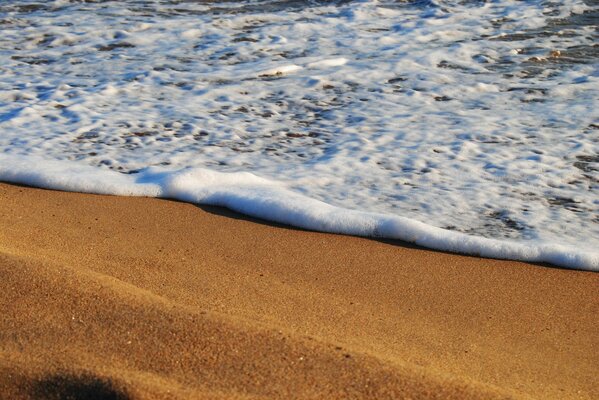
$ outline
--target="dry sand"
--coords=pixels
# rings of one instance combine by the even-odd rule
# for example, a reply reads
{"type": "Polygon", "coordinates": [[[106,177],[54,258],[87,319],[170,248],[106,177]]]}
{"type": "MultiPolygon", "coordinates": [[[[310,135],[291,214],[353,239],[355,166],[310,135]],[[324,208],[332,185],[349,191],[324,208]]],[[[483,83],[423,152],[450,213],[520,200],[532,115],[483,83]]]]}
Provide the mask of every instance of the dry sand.
{"type": "Polygon", "coordinates": [[[161,398],[480,398],[599,399],[599,316],[599,274],[434,252],[396,243],[303,231],[259,222],[223,210],[164,200],[87,195],[43,190],[0,184],[0,399],[25,398],[147,399],[161,398]]]}

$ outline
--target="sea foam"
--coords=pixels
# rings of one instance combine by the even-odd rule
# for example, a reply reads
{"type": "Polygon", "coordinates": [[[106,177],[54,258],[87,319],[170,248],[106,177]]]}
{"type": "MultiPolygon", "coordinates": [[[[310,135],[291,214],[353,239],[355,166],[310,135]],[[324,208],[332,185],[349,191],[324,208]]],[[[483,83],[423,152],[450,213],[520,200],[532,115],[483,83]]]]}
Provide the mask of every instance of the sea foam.
{"type": "Polygon", "coordinates": [[[0,3],[0,158],[3,179],[58,189],[128,195],[173,197],[195,202],[217,202],[242,212],[307,228],[372,236],[396,237],[433,248],[596,269],[595,253],[599,247],[599,74],[595,25],[599,12],[596,2],[574,0],[513,2],[427,1],[402,2],[381,0],[292,2],[284,0],[193,2],[175,0],[94,2],[14,0],[0,3]]]}
{"type": "Polygon", "coordinates": [[[247,172],[227,173],[201,168],[187,168],[180,170],[167,170],[163,168],[150,167],[134,175],[126,175],[73,162],[48,160],[0,155],[0,180],[46,188],[89,193],[169,198],[197,204],[220,206],[254,217],[306,229],[326,232],[400,240],[432,249],[493,258],[508,259],[551,264],[567,268],[599,271],[599,252],[584,251],[572,246],[564,246],[552,243],[521,243],[514,241],[483,238],[443,229],[401,216],[351,210],[333,206],[290,190],[283,184],[262,178],[247,172]]]}

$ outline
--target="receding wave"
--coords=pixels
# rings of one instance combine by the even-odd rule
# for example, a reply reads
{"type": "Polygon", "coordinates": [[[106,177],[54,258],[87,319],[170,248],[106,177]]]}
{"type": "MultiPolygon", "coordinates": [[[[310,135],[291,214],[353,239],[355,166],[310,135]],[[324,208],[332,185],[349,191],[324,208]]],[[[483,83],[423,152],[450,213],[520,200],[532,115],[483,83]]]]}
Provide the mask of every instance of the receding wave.
{"type": "MultiPolygon", "coordinates": [[[[419,243],[434,248],[590,268],[599,240],[599,92],[597,29],[599,6],[591,1],[345,1],[67,1],[16,0],[0,4],[0,158],[4,179],[74,190],[137,194],[150,171],[161,167],[173,179],[198,172],[221,179],[246,173],[277,184],[277,202],[285,212],[260,216],[315,229],[416,240],[398,232],[422,220],[431,236],[419,243]],[[294,217],[287,200],[300,197],[307,204],[321,204],[294,217]],[[64,164],[97,169],[97,176],[86,171],[87,180],[70,177],[64,164]],[[550,252],[554,242],[576,250],[550,252]],[[496,250],[498,243],[510,243],[511,252],[496,250]],[[580,254],[575,262],[562,255],[580,254]],[[11,172],[13,162],[22,167],[11,172]]],[[[241,201],[237,182],[229,184],[227,206],[249,213],[258,209],[259,197],[241,201]]],[[[163,197],[165,188],[154,182],[157,191],[139,194],[163,197]]]]}
{"type": "Polygon", "coordinates": [[[283,184],[258,177],[248,172],[225,173],[199,168],[188,168],[181,170],[167,170],[155,167],[142,171],[135,175],[126,175],[65,161],[53,161],[7,157],[0,155],[0,180],[56,189],[91,193],[170,198],[192,203],[221,206],[247,215],[311,230],[371,237],[396,239],[433,249],[487,257],[550,263],[559,266],[576,269],[599,270],[599,252],[585,251],[572,246],[564,246],[553,243],[521,243],[513,241],[488,239],[442,229],[414,220],[398,216],[340,208],[305,196],[289,189],[283,184]]]}

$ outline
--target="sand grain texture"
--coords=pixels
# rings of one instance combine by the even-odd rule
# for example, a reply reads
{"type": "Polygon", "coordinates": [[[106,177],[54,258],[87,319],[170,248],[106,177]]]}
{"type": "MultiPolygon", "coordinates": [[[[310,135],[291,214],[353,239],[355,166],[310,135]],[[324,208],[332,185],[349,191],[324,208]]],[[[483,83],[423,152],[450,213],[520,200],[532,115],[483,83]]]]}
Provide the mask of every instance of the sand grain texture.
{"type": "Polygon", "coordinates": [[[261,223],[223,210],[164,200],[85,195],[0,184],[0,398],[178,399],[183,398],[581,398],[599,398],[598,359],[599,274],[433,252],[403,245],[359,238],[303,231],[261,223]]]}

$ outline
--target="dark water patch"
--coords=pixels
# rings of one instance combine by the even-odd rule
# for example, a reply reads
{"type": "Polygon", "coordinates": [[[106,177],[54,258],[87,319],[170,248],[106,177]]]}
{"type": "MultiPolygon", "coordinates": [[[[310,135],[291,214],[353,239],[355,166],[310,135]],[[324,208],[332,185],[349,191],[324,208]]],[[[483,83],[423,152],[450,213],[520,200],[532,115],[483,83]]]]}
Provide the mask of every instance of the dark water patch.
{"type": "Polygon", "coordinates": [[[577,29],[581,26],[597,26],[599,18],[599,2],[596,0],[587,0],[583,2],[589,6],[594,8],[587,10],[580,14],[572,14],[565,18],[557,19],[553,19],[548,23],[548,27],[561,30],[577,29]]]}
{"type": "Polygon", "coordinates": [[[91,140],[99,138],[99,133],[95,131],[91,131],[83,133],[79,135],[78,135],[75,141],[78,141],[91,140]]]}
{"type": "Polygon", "coordinates": [[[47,65],[55,62],[55,60],[41,57],[21,56],[12,55],[11,59],[31,65],[47,65]]]}
{"type": "Polygon", "coordinates": [[[277,1],[269,1],[256,3],[252,2],[247,2],[244,4],[239,5],[235,8],[215,7],[211,9],[211,13],[222,13],[229,14],[265,12],[272,13],[287,11],[297,11],[312,7],[327,6],[334,5],[341,6],[352,2],[352,0],[279,0],[277,1]]]}
{"type": "Polygon", "coordinates": [[[394,9],[399,9],[409,7],[420,8],[424,9],[431,8],[439,8],[438,4],[430,0],[380,0],[380,6],[385,8],[394,9]]]}
{"type": "Polygon", "coordinates": [[[103,52],[112,51],[116,49],[129,48],[133,48],[136,46],[132,44],[127,42],[116,42],[118,43],[114,43],[107,45],[103,46],[99,46],[97,49],[103,52]]]}
{"type": "Polygon", "coordinates": [[[547,198],[548,203],[553,206],[562,207],[570,211],[575,212],[581,212],[585,211],[581,208],[581,206],[579,202],[571,198],[559,196],[555,196],[547,198]]]}
{"type": "Polygon", "coordinates": [[[286,136],[290,138],[300,138],[308,136],[306,135],[308,134],[298,133],[292,132],[294,133],[287,133],[286,136]]]}
{"type": "MultiPolygon", "coordinates": [[[[583,34],[582,28],[591,27],[596,33],[591,35],[596,37],[599,25],[599,2],[594,0],[584,2],[593,8],[585,11],[580,14],[573,14],[564,18],[557,18],[549,19],[546,25],[542,27],[518,32],[504,34],[488,39],[498,41],[527,41],[539,38],[564,37],[570,37],[574,38],[583,34]]],[[[519,54],[526,54],[536,55],[538,60],[544,61],[559,67],[575,64],[585,64],[597,62],[599,58],[599,44],[592,45],[576,45],[563,49],[547,49],[535,47],[524,46],[519,50],[519,54]]],[[[548,2],[547,7],[550,11],[546,14],[551,16],[551,9],[552,5],[548,2]]],[[[503,22],[511,22],[507,20],[505,21],[494,21],[500,24],[503,22]]]]}
{"type": "Polygon", "coordinates": [[[515,91],[521,91],[527,94],[545,95],[548,93],[548,89],[544,88],[533,87],[529,87],[515,86],[516,87],[511,87],[506,90],[506,91],[510,92],[515,91]]]}
{"type": "Polygon", "coordinates": [[[398,84],[407,80],[407,78],[405,77],[399,76],[388,80],[387,83],[390,84],[398,84]]]}
{"type": "MultiPolygon", "coordinates": [[[[597,62],[599,59],[599,44],[594,44],[592,45],[583,45],[573,46],[561,51],[559,57],[551,57],[551,61],[555,63],[574,64],[588,64],[597,62]]],[[[599,23],[599,15],[598,17],[598,25],[599,23]]]]}
{"type": "Polygon", "coordinates": [[[46,4],[40,3],[30,3],[28,4],[8,4],[0,7],[0,12],[9,12],[26,13],[30,13],[38,11],[45,11],[50,7],[46,4]]]}
{"type": "Polygon", "coordinates": [[[445,68],[449,69],[460,70],[466,72],[474,72],[469,68],[456,64],[446,60],[443,60],[437,64],[438,69],[439,68],[445,68]]]}
{"type": "Polygon", "coordinates": [[[265,13],[290,12],[304,10],[302,9],[325,6],[341,6],[352,2],[356,0],[281,0],[259,1],[237,1],[233,0],[225,1],[197,0],[164,0],[159,2],[160,6],[156,11],[156,4],[152,3],[136,2],[134,7],[129,7],[129,11],[139,16],[149,16],[174,17],[188,15],[235,15],[265,13]],[[196,5],[202,5],[207,8],[197,8],[196,5]],[[193,5],[187,8],[186,5],[193,5]]]}
{"type": "Polygon", "coordinates": [[[580,170],[587,173],[595,172],[599,172],[599,155],[589,156],[591,155],[580,155],[576,156],[577,160],[573,165],[580,170]]]}
{"type": "Polygon", "coordinates": [[[494,211],[489,214],[488,217],[499,221],[507,228],[513,230],[518,231],[522,231],[530,227],[519,221],[512,219],[506,211],[494,211]]]}
{"type": "Polygon", "coordinates": [[[48,47],[52,47],[51,44],[56,38],[56,36],[51,34],[45,34],[40,38],[36,39],[37,41],[36,45],[48,47]]]}
{"type": "Polygon", "coordinates": [[[1,18],[0,21],[0,25],[10,26],[19,24],[19,22],[17,19],[11,18],[1,18]]]}
{"type": "Polygon", "coordinates": [[[181,72],[185,72],[187,70],[183,69],[180,69],[180,68],[176,66],[166,65],[159,65],[161,66],[157,66],[153,67],[153,70],[159,72],[170,70],[181,72]]]}
{"type": "Polygon", "coordinates": [[[157,135],[159,133],[156,131],[134,131],[136,132],[131,132],[131,135],[137,137],[145,137],[157,135]]]}
{"type": "Polygon", "coordinates": [[[259,41],[257,39],[245,36],[240,36],[242,37],[237,37],[232,40],[233,43],[248,42],[255,43],[259,41]]]}

